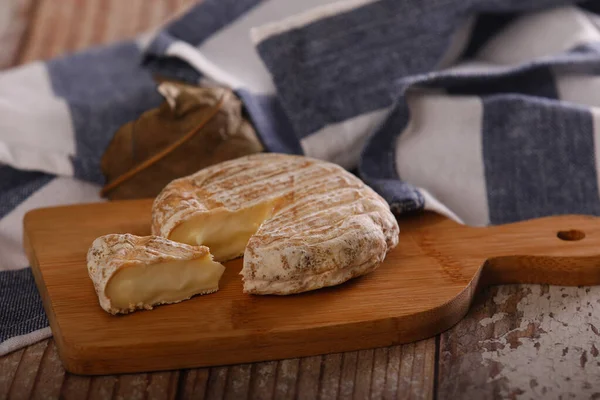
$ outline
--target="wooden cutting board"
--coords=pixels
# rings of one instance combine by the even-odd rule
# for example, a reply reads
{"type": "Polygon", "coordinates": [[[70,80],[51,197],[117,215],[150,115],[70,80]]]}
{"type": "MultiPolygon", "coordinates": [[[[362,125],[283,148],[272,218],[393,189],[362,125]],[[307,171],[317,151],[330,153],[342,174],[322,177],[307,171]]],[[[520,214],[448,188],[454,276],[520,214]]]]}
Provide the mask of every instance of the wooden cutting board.
{"type": "Polygon", "coordinates": [[[375,272],[339,286],[298,295],[279,297],[242,294],[241,259],[229,262],[217,293],[124,316],[112,316],[101,309],[86,268],[86,253],[95,237],[110,233],[149,234],[151,200],[135,200],[39,209],[28,213],[24,220],[25,246],[62,361],[69,372],[80,374],[108,374],[231,364],[296,357],[392,345],[427,338],[448,329],[466,314],[476,291],[485,285],[507,283],[544,283],[566,285],[600,285],[600,219],[583,216],[552,217],[489,228],[476,228],[459,225],[439,215],[424,213],[400,219],[400,243],[375,272]]]}

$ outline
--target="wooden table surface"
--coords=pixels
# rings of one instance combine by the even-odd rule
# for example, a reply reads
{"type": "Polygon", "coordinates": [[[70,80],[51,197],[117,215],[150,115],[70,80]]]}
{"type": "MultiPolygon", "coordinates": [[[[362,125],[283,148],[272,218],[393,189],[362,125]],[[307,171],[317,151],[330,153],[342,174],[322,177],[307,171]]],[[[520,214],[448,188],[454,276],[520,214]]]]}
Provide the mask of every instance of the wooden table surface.
{"type": "MultiPolygon", "coordinates": [[[[86,377],[64,373],[53,340],[45,340],[0,358],[0,399],[40,398],[93,399],[220,399],[352,398],[453,399],[539,398],[550,399],[600,399],[600,287],[560,287],[540,285],[511,285],[491,288],[482,293],[466,318],[453,328],[437,337],[406,345],[313,357],[233,366],[114,376],[86,377]]],[[[130,37],[160,24],[190,6],[193,0],[0,0],[0,69],[38,60],[43,60],[90,46],[130,37]]]]}

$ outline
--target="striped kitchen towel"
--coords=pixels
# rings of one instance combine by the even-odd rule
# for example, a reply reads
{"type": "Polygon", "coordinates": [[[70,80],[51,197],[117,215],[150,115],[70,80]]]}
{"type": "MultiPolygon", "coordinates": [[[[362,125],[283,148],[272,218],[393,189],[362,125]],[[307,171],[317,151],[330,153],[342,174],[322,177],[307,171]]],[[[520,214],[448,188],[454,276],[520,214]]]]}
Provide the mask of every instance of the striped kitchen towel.
{"type": "Polygon", "coordinates": [[[268,151],[301,154],[335,162],[357,173],[384,197],[397,214],[430,209],[470,225],[498,224],[553,214],[576,213],[600,215],[598,156],[600,148],[600,7],[597,1],[539,0],[268,0],[206,0],[159,30],[132,40],[92,49],[42,63],[33,63],[0,73],[0,355],[51,335],[22,247],[22,215],[33,208],[61,204],[103,201],[97,194],[104,180],[99,167],[100,157],[117,128],[163,101],[152,78],[154,74],[208,84],[215,82],[235,89],[268,151]]]}

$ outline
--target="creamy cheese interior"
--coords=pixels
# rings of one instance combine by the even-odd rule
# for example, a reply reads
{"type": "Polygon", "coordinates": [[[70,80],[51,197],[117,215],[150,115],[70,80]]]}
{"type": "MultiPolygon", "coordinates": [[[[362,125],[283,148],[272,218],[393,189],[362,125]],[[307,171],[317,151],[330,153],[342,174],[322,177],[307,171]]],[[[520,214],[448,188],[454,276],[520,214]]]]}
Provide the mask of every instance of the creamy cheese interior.
{"type": "Polygon", "coordinates": [[[225,269],[222,265],[207,258],[184,261],[174,261],[145,265],[137,265],[125,267],[116,272],[107,285],[105,292],[114,308],[129,309],[131,305],[143,304],[150,305],[182,301],[194,295],[209,293],[218,290],[218,283],[225,269]]]}
{"type": "Polygon", "coordinates": [[[217,211],[192,218],[176,227],[170,235],[168,239],[191,245],[202,245],[208,247],[215,260],[226,261],[243,255],[247,244],[250,238],[258,229],[262,223],[272,215],[275,200],[261,203],[249,208],[235,212],[223,211],[217,211]]]}

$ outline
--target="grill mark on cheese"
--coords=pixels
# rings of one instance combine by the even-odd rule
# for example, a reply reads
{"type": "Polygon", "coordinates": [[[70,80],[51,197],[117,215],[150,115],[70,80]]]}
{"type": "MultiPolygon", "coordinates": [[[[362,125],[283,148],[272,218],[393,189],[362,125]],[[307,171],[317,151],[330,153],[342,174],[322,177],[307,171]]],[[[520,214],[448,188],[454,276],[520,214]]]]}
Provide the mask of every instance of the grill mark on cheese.
{"type": "Polygon", "coordinates": [[[294,221],[298,221],[298,218],[304,219],[335,207],[345,201],[356,201],[365,198],[354,188],[335,188],[333,189],[338,189],[333,195],[323,196],[319,196],[323,193],[310,194],[303,197],[297,197],[295,202],[281,209],[280,212],[269,221],[271,223],[277,223],[286,224],[294,221]]]}
{"type": "MultiPolygon", "coordinates": [[[[296,167],[299,165],[298,160],[287,160],[279,164],[277,168],[273,169],[268,166],[264,166],[257,162],[246,160],[245,162],[234,164],[236,163],[221,163],[222,168],[218,170],[208,172],[201,177],[205,182],[209,182],[217,184],[224,181],[247,179],[248,176],[254,177],[257,174],[249,174],[249,170],[263,172],[272,169],[276,171],[279,171],[283,169],[287,171],[291,169],[287,167],[296,167]]],[[[200,176],[196,176],[192,179],[198,179],[200,176]]]]}
{"type": "Polygon", "coordinates": [[[311,224],[321,224],[324,226],[328,225],[332,222],[322,216],[326,213],[330,213],[330,218],[334,215],[353,214],[345,211],[350,207],[356,207],[351,210],[359,213],[375,211],[382,205],[378,202],[375,202],[370,199],[366,199],[363,197],[358,197],[351,199],[344,197],[337,199],[334,198],[327,202],[319,202],[315,199],[308,198],[306,202],[300,207],[290,210],[286,209],[274,217],[270,220],[265,222],[264,229],[267,229],[274,234],[288,230],[297,230],[297,226],[311,224]],[[312,200],[323,207],[321,210],[309,212],[312,200]],[[338,208],[333,213],[331,210],[338,208]]]}
{"type": "MultiPolygon", "coordinates": [[[[238,186],[234,189],[229,191],[218,192],[206,191],[214,196],[226,206],[231,209],[238,209],[244,202],[256,200],[266,196],[275,197],[283,196],[289,191],[293,190],[304,182],[313,179],[326,177],[332,172],[312,167],[294,171],[290,176],[288,171],[254,180],[238,186]],[[296,176],[300,173],[300,177],[296,176]]],[[[254,173],[259,174],[260,170],[254,173]]]]}
{"type": "Polygon", "coordinates": [[[281,168],[273,169],[253,169],[250,165],[239,173],[234,174],[217,181],[212,181],[211,179],[207,179],[202,182],[202,190],[209,192],[217,193],[224,190],[240,189],[239,181],[241,180],[248,183],[243,186],[248,186],[257,182],[275,178],[276,177],[288,173],[293,170],[299,173],[305,173],[307,168],[311,167],[307,164],[299,166],[295,163],[290,162],[281,166],[281,168]]]}
{"type": "MultiPolygon", "coordinates": [[[[338,226],[355,218],[364,215],[369,216],[373,211],[368,211],[364,212],[356,212],[351,218],[344,214],[340,214],[336,218],[332,218],[330,224],[324,224],[322,223],[309,229],[298,232],[293,227],[275,232],[273,234],[269,233],[263,236],[260,231],[255,234],[255,237],[262,239],[262,245],[266,250],[273,243],[277,244],[279,241],[284,240],[289,243],[299,242],[308,245],[321,241],[325,241],[338,236],[335,232],[335,230],[338,226]]],[[[264,229],[268,232],[268,228],[264,229]]]]}

